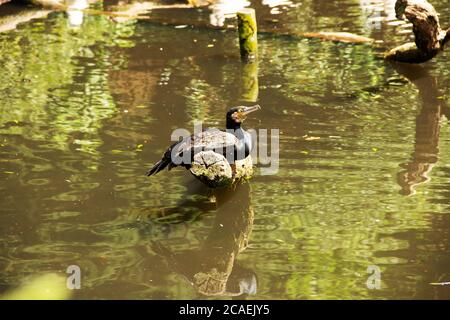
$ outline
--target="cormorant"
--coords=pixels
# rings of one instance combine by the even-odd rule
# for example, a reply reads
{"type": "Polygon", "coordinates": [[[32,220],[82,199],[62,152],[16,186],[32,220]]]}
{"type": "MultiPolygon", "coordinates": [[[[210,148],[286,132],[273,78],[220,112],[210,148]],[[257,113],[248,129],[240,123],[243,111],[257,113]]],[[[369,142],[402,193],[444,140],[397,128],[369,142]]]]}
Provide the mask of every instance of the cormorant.
{"type": "Polygon", "coordinates": [[[155,164],[146,174],[150,176],[159,172],[168,166],[169,170],[177,166],[183,166],[190,169],[194,155],[199,152],[211,150],[221,154],[232,164],[237,160],[245,159],[251,152],[253,148],[252,136],[242,128],[242,124],[248,114],[260,109],[259,105],[246,107],[242,106],[234,107],[229,110],[226,115],[226,131],[222,131],[217,129],[207,129],[204,131],[184,138],[170,146],[163,155],[162,159],[155,164]]]}

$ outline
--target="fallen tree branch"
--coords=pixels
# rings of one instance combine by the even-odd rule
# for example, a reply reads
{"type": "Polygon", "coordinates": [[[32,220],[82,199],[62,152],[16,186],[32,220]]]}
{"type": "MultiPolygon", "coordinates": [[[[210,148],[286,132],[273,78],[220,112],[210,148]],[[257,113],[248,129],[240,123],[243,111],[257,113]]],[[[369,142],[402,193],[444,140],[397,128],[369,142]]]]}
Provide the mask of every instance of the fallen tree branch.
{"type": "Polygon", "coordinates": [[[450,38],[450,29],[446,32],[442,30],[440,26],[438,14],[433,6],[427,0],[397,0],[395,5],[396,15],[398,19],[406,19],[413,24],[413,31],[415,38],[415,42],[402,45],[395,48],[389,51],[385,54],[385,59],[402,62],[415,63],[420,63],[425,62],[435,57],[438,53],[444,49],[444,45],[450,38]]]}
{"type": "Polygon", "coordinates": [[[446,285],[450,285],[450,282],[440,282],[436,283],[430,283],[430,285],[442,285],[440,286],[446,285]]]}

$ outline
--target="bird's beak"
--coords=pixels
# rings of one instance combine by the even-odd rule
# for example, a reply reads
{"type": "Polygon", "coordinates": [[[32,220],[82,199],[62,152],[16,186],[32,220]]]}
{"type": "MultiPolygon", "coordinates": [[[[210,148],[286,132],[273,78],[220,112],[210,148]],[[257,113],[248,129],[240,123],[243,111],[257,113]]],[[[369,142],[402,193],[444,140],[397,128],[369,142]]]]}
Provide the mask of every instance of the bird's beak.
{"type": "Polygon", "coordinates": [[[261,109],[262,108],[258,105],[254,105],[254,106],[245,107],[243,113],[242,111],[242,115],[246,116],[247,115],[253,112],[261,109]]]}

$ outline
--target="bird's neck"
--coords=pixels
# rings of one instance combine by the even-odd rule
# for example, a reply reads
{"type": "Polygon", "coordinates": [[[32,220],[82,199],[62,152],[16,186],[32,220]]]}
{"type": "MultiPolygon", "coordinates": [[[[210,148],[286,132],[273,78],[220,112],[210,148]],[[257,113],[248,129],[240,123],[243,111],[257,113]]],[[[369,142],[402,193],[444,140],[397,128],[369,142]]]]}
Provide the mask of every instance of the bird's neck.
{"type": "Polygon", "coordinates": [[[227,131],[228,131],[234,135],[240,140],[243,140],[245,136],[246,131],[242,128],[241,124],[231,123],[227,123],[227,128],[226,126],[227,131]]]}
{"type": "Polygon", "coordinates": [[[234,147],[235,148],[234,153],[234,160],[241,160],[247,157],[250,153],[252,148],[252,144],[250,134],[245,131],[240,124],[232,123],[227,123],[227,131],[235,136],[239,141],[234,147]]]}
{"type": "Polygon", "coordinates": [[[239,129],[243,129],[241,127],[241,123],[237,123],[233,121],[230,120],[229,122],[227,119],[226,125],[226,129],[229,130],[235,130],[235,131],[239,129]]]}
{"type": "Polygon", "coordinates": [[[252,147],[252,140],[251,135],[247,132],[241,127],[237,128],[239,129],[234,130],[234,135],[236,136],[240,143],[238,149],[243,149],[244,151],[244,158],[248,156],[251,151],[252,147]]]}

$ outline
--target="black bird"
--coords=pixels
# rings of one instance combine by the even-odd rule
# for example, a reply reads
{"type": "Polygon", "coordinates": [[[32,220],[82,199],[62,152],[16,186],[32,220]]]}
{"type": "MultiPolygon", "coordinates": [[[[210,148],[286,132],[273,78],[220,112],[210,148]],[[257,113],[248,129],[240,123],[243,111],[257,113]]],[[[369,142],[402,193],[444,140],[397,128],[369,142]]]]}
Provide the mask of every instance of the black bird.
{"type": "Polygon", "coordinates": [[[251,153],[253,146],[251,135],[242,128],[242,124],[248,114],[260,109],[259,105],[246,107],[242,106],[234,107],[229,110],[226,115],[226,131],[222,131],[217,129],[207,129],[203,132],[186,137],[175,143],[168,148],[161,159],[146,174],[150,176],[159,172],[168,166],[169,170],[177,166],[181,166],[190,169],[194,155],[199,152],[204,151],[213,151],[223,155],[231,165],[234,161],[244,159],[251,153]]]}

